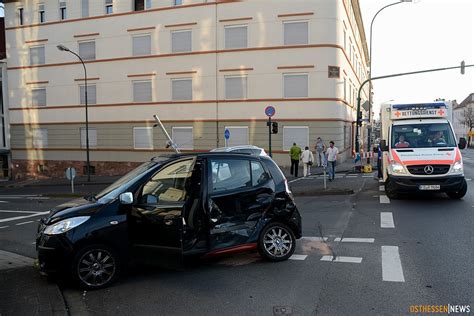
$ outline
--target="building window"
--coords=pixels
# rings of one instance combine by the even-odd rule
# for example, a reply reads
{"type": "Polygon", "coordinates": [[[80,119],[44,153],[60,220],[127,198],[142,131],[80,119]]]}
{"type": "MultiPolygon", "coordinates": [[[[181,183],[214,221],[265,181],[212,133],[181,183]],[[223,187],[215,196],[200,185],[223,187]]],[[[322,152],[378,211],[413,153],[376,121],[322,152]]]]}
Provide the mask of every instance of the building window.
{"type": "Polygon", "coordinates": [[[151,0],[134,0],[134,10],[136,11],[140,11],[144,10],[152,8],[151,7],[151,0]]]}
{"type": "Polygon", "coordinates": [[[145,81],[133,81],[133,101],[136,102],[151,102],[152,100],[152,82],[149,80],[145,81]]]}
{"type": "Polygon", "coordinates": [[[248,46],[248,27],[245,25],[238,25],[234,26],[226,26],[225,29],[225,48],[228,49],[243,48],[247,48],[248,46]]]}
{"type": "Polygon", "coordinates": [[[89,17],[89,0],[81,0],[81,8],[82,16],[83,18],[88,17],[89,17]]]}
{"type": "Polygon", "coordinates": [[[153,149],[153,128],[151,127],[134,127],[133,129],[134,143],[134,148],[137,149],[153,149]]]}
{"type": "Polygon", "coordinates": [[[64,20],[67,19],[67,13],[66,2],[64,1],[60,1],[59,4],[59,14],[60,20],[64,20]]]}
{"type": "Polygon", "coordinates": [[[48,146],[48,130],[44,128],[36,128],[32,130],[33,140],[33,147],[36,148],[47,148],[48,146]]]}
{"type": "Polygon", "coordinates": [[[96,58],[96,54],[95,41],[84,41],[78,43],[79,49],[79,54],[83,60],[95,60],[96,58]]]}
{"type": "Polygon", "coordinates": [[[249,134],[248,127],[246,126],[226,126],[225,129],[229,130],[230,134],[230,138],[226,141],[226,145],[227,147],[244,145],[248,145],[249,143],[249,134]]]}
{"type": "Polygon", "coordinates": [[[19,25],[23,25],[24,23],[24,9],[22,8],[18,8],[18,23],[19,25]]]}
{"type": "Polygon", "coordinates": [[[308,74],[284,74],[283,77],[284,94],[284,98],[301,98],[308,97],[308,74]]]}
{"type": "Polygon", "coordinates": [[[309,146],[309,126],[283,126],[283,150],[288,151],[293,145],[295,142],[299,147],[304,148],[305,146],[309,146]]]}
{"type": "Polygon", "coordinates": [[[193,150],[194,148],[193,135],[193,128],[191,127],[173,127],[172,130],[172,138],[173,140],[177,145],[179,149],[189,150],[193,150]]]}
{"type": "Polygon", "coordinates": [[[46,22],[45,11],[45,5],[43,4],[39,4],[38,9],[39,18],[39,22],[42,23],[46,22]]]}
{"type": "Polygon", "coordinates": [[[113,12],[113,0],[105,0],[105,13],[108,14],[112,14],[113,12]]]}
{"type": "Polygon", "coordinates": [[[308,44],[308,22],[304,21],[293,21],[289,22],[283,22],[284,30],[284,45],[297,45],[308,44]]]}
{"type": "Polygon", "coordinates": [[[45,47],[43,46],[34,46],[36,47],[31,47],[29,48],[30,58],[30,65],[46,64],[45,63],[45,47]]]}
{"type": "Polygon", "coordinates": [[[147,35],[132,36],[132,40],[133,44],[131,45],[133,46],[132,51],[133,56],[150,55],[151,53],[151,35],[149,34],[147,35]]]}
{"type": "MultiPolygon", "coordinates": [[[[95,105],[97,102],[96,87],[97,86],[93,84],[91,85],[88,84],[87,87],[87,100],[88,105],[95,105]]],[[[80,92],[80,103],[81,105],[85,105],[85,85],[80,85],[79,94],[80,92]]]]}
{"type": "Polygon", "coordinates": [[[33,89],[31,92],[32,97],[31,100],[31,104],[33,107],[42,106],[46,106],[47,101],[46,100],[46,88],[36,88],[38,89],[33,89]]]}
{"type": "MultiPolygon", "coordinates": [[[[89,147],[92,148],[96,148],[97,146],[97,132],[96,128],[93,128],[89,127],[88,129],[89,147]]],[[[85,148],[87,147],[86,128],[80,128],[81,146],[81,148],[85,148]]]]}
{"type": "Polygon", "coordinates": [[[247,97],[247,76],[226,76],[225,79],[225,98],[228,99],[246,99],[247,97]]]}
{"type": "Polygon", "coordinates": [[[175,101],[188,100],[192,100],[192,79],[190,78],[182,78],[178,79],[172,79],[172,100],[175,101]]]}
{"type": "Polygon", "coordinates": [[[171,44],[173,53],[182,52],[188,52],[192,51],[192,31],[190,30],[180,30],[178,31],[172,31],[171,34],[172,43],[171,44]]]}
{"type": "Polygon", "coordinates": [[[182,5],[183,4],[183,0],[174,0],[174,4],[175,6],[178,5],[182,5]]]}

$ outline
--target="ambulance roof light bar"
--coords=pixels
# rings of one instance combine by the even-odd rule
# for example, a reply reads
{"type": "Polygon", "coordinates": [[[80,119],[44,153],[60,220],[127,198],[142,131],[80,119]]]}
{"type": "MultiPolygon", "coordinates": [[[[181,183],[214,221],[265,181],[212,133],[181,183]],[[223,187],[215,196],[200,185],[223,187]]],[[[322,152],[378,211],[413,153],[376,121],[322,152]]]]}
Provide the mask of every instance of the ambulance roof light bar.
{"type": "Polygon", "coordinates": [[[426,109],[424,110],[433,109],[442,109],[440,108],[446,109],[447,107],[445,103],[443,102],[436,102],[434,103],[428,103],[408,104],[394,104],[392,105],[392,109],[397,110],[413,110],[426,109]]]}

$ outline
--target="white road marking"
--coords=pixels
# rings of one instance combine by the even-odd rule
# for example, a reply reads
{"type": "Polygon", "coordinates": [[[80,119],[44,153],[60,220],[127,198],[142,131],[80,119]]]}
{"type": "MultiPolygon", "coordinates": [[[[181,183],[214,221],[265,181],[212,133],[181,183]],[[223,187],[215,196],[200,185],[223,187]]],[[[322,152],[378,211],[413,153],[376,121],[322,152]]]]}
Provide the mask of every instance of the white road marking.
{"type": "Polygon", "coordinates": [[[10,203],[7,201],[0,201],[0,203],[10,203]]]}
{"type": "Polygon", "coordinates": [[[383,204],[390,204],[390,199],[385,195],[380,195],[380,203],[383,204]]]}
{"type": "Polygon", "coordinates": [[[380,215],[380,223],[381,228],[395,228],[392,212],[381,212],[380,215]]]}
{"type": "Polygon", "coordinates": [[[326,255],[321,258],[320,261],[335,262],[354,263],[361,263],[362,259],[361,257],[352,257],[340,256],[336,256],[334,260],[332,259],[335,257],[326,255]]]}
{"type": "Polygon", "coordinates": [[[26,222],[19,223],[15,224],[18,226],[21,225],[30,224],[28,223],[32,223],[35,221],[28,221],[26,222]]]}
{"type": "Polygon", "coordinates": [[[25,213],[36,214],[39,212],[33,211],[25,211],[9,210],[0,210],[0,213],[25,213]]]}
{"type": "Polygon", "coordinates": [[[396,282],[405,282],[404,276],[399,253],[399,246],[382,246],[382,271],[383,281],[396,282]]]}
{"type": "Polygon", "coordinates": [[[366,178],[372,178],[375,176],[373,175],[364,175],[361,177],[366,178]]]}
{"type": "Polygon", "coordinates": [[[466,181],[472,181],[472,179],[466,179],[466,181]]]}
{"type": "Polygon", "coordinates": [[[39,212],[34,214],[22,216],[13,217],[4,219],[0,219],[0,223],[6,222],[13,221],[21,219],[33,217],[38,216],[45,215],[49,213],[49,211],[45,211],[47,212],[39,212]]]}
{"type": "Polygon", "coordinates": [[[384,180],[383,179],[379,179],[379,183],[384,183],[384,180]]]}
{"type": "Polygon", "coordinates": [[[381,192],[385,191],[385,186],[384,185],[380,185],[379,187],[379,191],[383,191],[381,192]]]}
{"type": "Polygon", "coordinates": [[[289,183],[293,183],[301,180],[304,178],[298,178],[294,179],[290,181],[287,182],[289,183]]]}
{"type": "Polygon", "coordinates": [[[292,255],[292,256],[288,258],[291,260],[305,260],[307,257],[307,255],[294,255],[296,254],[292,255]]]}
{"type": "Polygon", "coordinates": [[[335,242],[344,242],[361,243],[374,243],[375,239],[373,238],[342,238],[342,241],[340,237],[334,239],[335,242]]]}
{"type": "Polygon", "coordinates": [[[347,175],[346,178],[356,178],[359,176],[357,175],[347,175]]]}
{"type": "Polygon", "coordinates": [[[34,245],[36,244],[36,241],[31,243],[34,245]]]}
{"type": "Polygon", "coordinates": [[[324,238],[318,237],[302,237],[301,239],[312,241],[327,241],[328,239],[328,237],[322,237],[324,238]]]}
{"type": "Polygon", "coordinates": [[[8,228],[10,226],[1,226],[0,229],[8,228]]]}

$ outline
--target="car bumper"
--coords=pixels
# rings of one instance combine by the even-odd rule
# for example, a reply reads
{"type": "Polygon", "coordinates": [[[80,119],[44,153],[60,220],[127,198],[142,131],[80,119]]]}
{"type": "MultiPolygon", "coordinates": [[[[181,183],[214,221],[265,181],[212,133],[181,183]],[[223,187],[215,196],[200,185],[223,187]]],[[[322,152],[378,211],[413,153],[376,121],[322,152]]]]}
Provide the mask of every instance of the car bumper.
{"type": "Polygon", "coordinates": [[[40,272],[44,274],[54,274],[67,271],[70,264],[70,259],[72,256],[73,249],[68,239],[62,235],[49,235],[39,234],[36,241],[36,249],[40,272]]]}
{"type": "Polygon", "coordinates": [[[419,189],[420,185],[439,185],[440,189],[434,192],[455,192],[461,189],[465,182],[464,176],[459,176],[455,176],[433,177],[428,178],[410,177],[399,177],[391,176],[390,179],[393,183],[397,191],[402,192],[425,192],[419,189]]]}

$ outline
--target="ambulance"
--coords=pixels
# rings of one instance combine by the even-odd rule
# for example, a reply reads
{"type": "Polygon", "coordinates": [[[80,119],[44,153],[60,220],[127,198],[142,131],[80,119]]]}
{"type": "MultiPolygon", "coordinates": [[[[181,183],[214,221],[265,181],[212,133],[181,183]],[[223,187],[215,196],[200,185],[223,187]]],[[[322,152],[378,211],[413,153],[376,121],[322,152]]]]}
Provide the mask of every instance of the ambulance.
{"type": "Polygon", "coordinates": [[[446,193],[451,199],[461,199],[467,193],[467,183],[464,176],[462,156],[460,150],[466,148],[466,139],[460,138],[458,143],[451,124],[452,116],[452,107],[450,102],[434,102],[430,103],[386,104],[381,106],[381,132],[382,138],[380,146],[383,154],[382,167],[386,194],[389,198],[396,199],[402,193],[415,193],[427,191],[446,193]]]}

